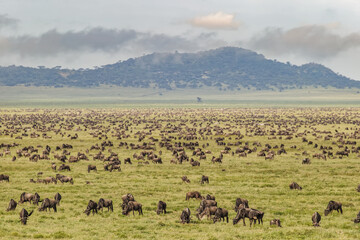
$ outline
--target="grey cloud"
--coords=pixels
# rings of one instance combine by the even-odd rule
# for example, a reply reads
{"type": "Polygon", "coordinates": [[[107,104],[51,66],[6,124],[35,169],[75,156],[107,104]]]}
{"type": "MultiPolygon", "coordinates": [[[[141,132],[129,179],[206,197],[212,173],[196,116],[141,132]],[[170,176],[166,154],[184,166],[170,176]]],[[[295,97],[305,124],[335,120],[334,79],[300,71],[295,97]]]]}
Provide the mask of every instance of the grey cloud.
{"type": "MultiPolygon", "coordinates": [[[[26,35],[20,36],[0,37],[0,54],[4,55],[9,54],[19,55],[25,57],[39,57],[48,56],[52,57],[61,54],[71,53],[94,52],[100,51],[108,53],[119,52],[135,52],[142,53],[172,51],[176,50],[183,51],[195,51],[203,48],[201,41],[202,35],[190,39],[179,36],[171,36],[163,34],[157,34],[127,30],[109,29],[99,27],[78,31],[70,31],[62,33],[54,29],[37,36],[26,35]]],[[[216,40],[213,36],[209,35],[208,44],[218,45],[224,43],[216,40]]]]}
{"type": "Polygon", "coordinates": [[[0,14],[0,29],[4,27],[15,27],[17,25],[18,21],[19,20],[11,18],[6,15],[2,14],[1,16],[0,14]]]}
{"type": "Polygon", "coordinates": [[[360,33],[354,33],[342,36],[333,32],[331,25],[307,25],[288,30],[284,30],[280,28],[268,28],[262,33],[252,38],[250,42],[250,46],[256,49],[264,50],[274,54],[289,54],[289,53],[320,58],[325,58],[335,56],[341,52],[354,48],[360,47],[360,33]]]}

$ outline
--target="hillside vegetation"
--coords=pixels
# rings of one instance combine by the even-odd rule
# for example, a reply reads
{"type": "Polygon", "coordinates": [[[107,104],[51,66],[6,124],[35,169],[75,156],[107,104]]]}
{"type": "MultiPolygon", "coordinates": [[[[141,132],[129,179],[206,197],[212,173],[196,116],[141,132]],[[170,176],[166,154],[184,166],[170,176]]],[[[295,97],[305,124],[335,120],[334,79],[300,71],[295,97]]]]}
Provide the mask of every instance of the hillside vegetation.
{"type": "Polygon", "coordinates": [[[223,90],[236,90],[247,89],[264,90],[275,89],[279,90],[292,89],[299,89],[310,86],[332,87],[340,89],[349,88],[360,88],[360,83],[335,73],[331,70],[319,64],[311,63],[298,66],[267,59],[262,55],[246,49],[231,47],[225,47],[217,49],[195,53],[156,53],[103,66],[93,69],[80,69],[76,70],[64,69],[60,67],[50,68],[41,67],[37,68],[18,66],[0,67],[0,84],[6,86],[24,85],[29,86],[48,86],[61,87],[65,86],[88,87],[94,87],[102,85],[108,85],[139,88],[178,89],[195,89],[207,87],[213,87],[223,90]]]}

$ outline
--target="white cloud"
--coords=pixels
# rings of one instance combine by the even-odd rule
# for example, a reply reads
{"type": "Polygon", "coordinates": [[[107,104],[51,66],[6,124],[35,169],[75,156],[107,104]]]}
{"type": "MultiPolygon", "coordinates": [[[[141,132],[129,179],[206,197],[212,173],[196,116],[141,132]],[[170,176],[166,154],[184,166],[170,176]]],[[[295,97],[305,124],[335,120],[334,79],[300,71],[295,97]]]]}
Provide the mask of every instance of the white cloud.
{"type": "Polygon", "coordinates": [[[215,13],[204,16],[197,17],[191,20],[190,24],[194,26],[199,27],[210,29],[221,29],[234,30],[238,28],[240,24],[239,22],[234,21],[235,15],[233,14],[227,14],[223,12],[219,12],[215,13]]]}

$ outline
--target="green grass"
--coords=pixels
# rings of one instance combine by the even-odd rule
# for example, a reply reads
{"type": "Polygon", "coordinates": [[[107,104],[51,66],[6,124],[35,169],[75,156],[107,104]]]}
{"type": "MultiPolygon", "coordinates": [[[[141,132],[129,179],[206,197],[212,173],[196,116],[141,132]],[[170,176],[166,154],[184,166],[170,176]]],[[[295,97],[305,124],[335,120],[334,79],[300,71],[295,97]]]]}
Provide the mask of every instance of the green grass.
{"type": "MultiPolygon", "coordinates": [[[[122,172],[104,172],[102,161],[94,161],[90,155],[95,155],[99,150],[92,150],[88,155],[90,160],[70,164],[72,171],[63,173],[74,178],[75,184],[34,184],[29,182],[30,178],[37,178],[37,172],[43,171],[43,178],[56,175],[51,169],[51,162],[61,163],[51,156],[51,160],[41,160],[35,163],[23,157],[11,162],[12,156],[0,157],[0,173],[10,174],[10,183],[0,181],[0,239],[7,239],[360,239],[360,226],[352,222],[360,208],[360,194],[355,190],[360,181],[360,162],[356,153],[351,153],[349,157],[323,160],[313,159],[311,155],[321,151],[302,141],[302,137],[295,137],[290,140],[278,139],[268,140],[269,135],[255,136],[255,129],[272,130],[296,129],[296,133],[308,132],[306,138],[320,145],[332,146],[334,153],[340,149],[333,143],[338,137],[327,142],[312,135],[325,136],[318,131],[343,132],[349,136],[344,140],[359,141],[348,137],[357,132],[360,113],[358,108],[239,108],[227,109],[153,108],[135,109],[121,108],[116,109],[1,109],[0,143],[20,143],[19,147],[11,148],[12,155],[25,146],[50,145],[53,152],[56,146],[66,143],[73,144],[72,155],[83,152],[91,146],[104,140],[90,136],[99,126],[101,133],[109,130],[107,135],[114,145],[105,149],[104,154],[108,156],[108,149],[118,153],[121,160],[130,156],[134,165],[121,165],[122,172]],[[212,135],[204,135],[205,139],[188,141],[176,139],[171,142],[199,142],[200,146],[209,142],[207,149],[212,151],[199,167],[192,167],[189,163],[171,165],[172,153],[156,144],[156,152],[162,149],[164,165],[138,165],[131,155],[142,151],[118,147],[119,142],[138,143],[136,132],[152,132],[143,141],[151,143],[150,136],[161,140],[161,130],[169,130],[170,124],[181,128],[180,132],[186,133],[186,128],[196,128],[198,137],[200,127],[212,127],[212,135]],[[225,137],[225,143],[249,142],[250,148],[255,141],[262,143],[258,151],[268,142],[271,146],[284,144],[288,154],[276,155],[274,160],[267,160],[253,153],[244,158],[225,153],[223,164],[212,164],[210,160],[213,155],[217,157],[224,146],[218,146],[215,142],[215,137],[225,137]],[[199,191],[204,195],[208,194],[215,195],[219,206],[228,209],[230,214],[230,223],[213,223],[208,220],[198,221],[194,214],[200,202],[196,200],[185,201],[185,194],[189,191],[199,191]],[[53,198],[56,192],[61,193],[63,199],[57,213],[37,211],[35,206],[28,203],[20,204],[14,212],[5,212],[11,197],[17,201],[22,192],[38,192],[42,199],[46,197],[53,198]],[[253,228],[241,224],[231,225],[236,214],[233,209],[237,197],[248,198],[250,207],[265,211],[264,225],[257,225],[253,228]],[[64,136],[45,130],[51,139],[25,137],[21,140],[14,138],[24,133],[24,127],[32,127],[35,122],[40,126],[50,127],[52,121],[56,130],[62,123],[64,136]],[[131,192],[143,206],[144,216],[133,215],[125,216],[121,215],[121,196],[131,192]],[[83,213],[90,199],[97,201],[100,197],[112,199],[115,205],[113,213],[107,211],[94,215],[87,216],[83,213]],[[343,202],[344,215],[334,212],[325,218],[323,212],[330,200],[343,202]],[[22,226],[19,220],[19,213],[22,207],[34,211],[26,226],[22,226]],[[182,210],[188,206],[192,212],[191,224],[181,224],[179,218],[182,210]],[[155,212],[158,200],[166,201],[169,214],[157,216],[155,212]],[[321,228],[312,227],[311,216],[316,210],[322,215],[321,228]],[[306,150],[310,154],[312,165],[302,165],[301,160],[305,157],[296,155],[306,150]],[[303,191],[290,191],[288,185],[294,180],[303,187],[303,191]],[[269,227],[269,221],[274,218],[281,219],[283,228],[269,227]],[[119,140],[113,135],[124,130],[130,137],[119,140]],[[238,130],[243,134],[242,140],[235,140],[236,136],[225,135],[238,130]],[[98,172],[87,173],[87,164],[96,164],[98,172]],[[200,179],[203,174],[209,176],[210,184],[200,185],[200,179]],[[180,178],[186,174],[192,183],[184,184],[180,178]],[[72,141],[67,136],[76,132],[80,138],[72,141]],[[12,126],[20,131],[6,135],[6,128],[10,131],[12,126]],[[223,133],[215,135],[217,127],[223,127],[223,133]],[[87,123],[85,132],[84,120],[92,120],[95,124],[87,123]],[[330,115],[335,121],[327,124],[330,115]],[[63,117],[63,121],[53,121],[59,117],[63,117]],[[22,125],[16,124],[19,119],[23,121],[22,125]],[[36,120],[29,120],[32,116],[37,116],[36,120]],[[291,149],[291,145],[297,145],[297,149],[291,149]],[[87,186],[86,181],[92,182],[87,186]]],[[[175,131],[166,135],[179,138],[180,133],[175,131]]],[[[34,132],[43,133],[38,129],[31,129],[28,133],[34,132]]],[[[193,151],[185,150],[190,157],[193,151]]],[[[230,146],[233,151],[238,147],[230,146]]]]}

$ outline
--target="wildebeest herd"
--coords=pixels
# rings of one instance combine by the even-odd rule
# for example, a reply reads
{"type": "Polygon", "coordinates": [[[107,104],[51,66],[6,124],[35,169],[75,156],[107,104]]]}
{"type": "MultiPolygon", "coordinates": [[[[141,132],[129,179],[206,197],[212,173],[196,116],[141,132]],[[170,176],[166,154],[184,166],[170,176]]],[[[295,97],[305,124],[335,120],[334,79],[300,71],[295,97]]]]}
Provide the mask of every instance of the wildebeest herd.
{"type": "MultiPolygon", "coordinates": [[[[86,215],[94,215],[104,208],[111,214],[120,205],[122,215],[144,215],[150,209],[159,216],[177,213],[176,222],[188,223],[210,219],[214,223],[222,221],[228,223],[231,214],[233,225],[248,218],[250,227],[262,223],[269,216],[267,223],[271,226],[286,227],[286,217],[272,213],[271,204],[252,208],[257,199],[246,197],[247,192],[234,193],[236,198],[226,198],[224,193],[204,191],[221,182],[217,176],[225,178],[232,173],[232,167],[242,164],[242,171],[249,171],[252,178],[247,181],[254,182],[262,175],[255,175],[261,171],[251,165],[258,164],[257,159],[270,164],[280,160],[292,162],[294,168],[310,169],[318,163],[325,164],[330,161],[357,158],[360,150],[357,140],[360,136],[360,118],[355,111],[343,109],[337,114],[330,114],[327,109],[318,111],[302,110],[251,109],[233,110],[194,110],[190,109],[174,110],[167,109],[162,111],[144,110],[103,111],[99,110],[37,111],[30,111],[25,114],[1,113],[0,150],[0,159],[9,166],[25,162],[42,166],[22,184],[31,184],[32,189],[41,185],[41,189],[66,186],[68,190],[77,185],[95,185],[99,183],[95,176],[106,173],[119,175],[152,166],[157,169],[186,169],[186,175],[181,171],[174,177],[182,189],[183,202],[187,207],[178,206],[164,197],[152,198],[145,203],[136,200],[141,194],[131,194],[129,189],[124,189],[121,196],[111,198],[94,192],[93,197],[87,199],[88,204],[83,206],[82,212],[86,215]],[[190,209],[194,199],[199,201],[199,208],[190,209]],[[30,144],[29,140],[34,140],[37,144],[30,144]]],[[[26,202],[39,205],[38,212],[52,210],[58,213],[60,202],[67,192],[62,192],[43,198],[41,190],[30,194],[24,190],[16,202],[18,195],[7,195],[8,211],[13,211],[21,205],[20,220],[25,225],[37,212],[24,209],[26,202]]],[[[341,214],[349,203],[345,196],[336,195],[326,201],[323,209],[315,209],[307,217],[310,225],[318,227],[325,222],[326,216],[335,210],[341,214]]],[[[286,194],[300,194],[312,187],[304,183],[300,177],[286,182],[286,194]]],[[[14,181],[19,181],[16,174],[2,167],[0,175],[0,184],[11,186],[14,181]]],[[[360,222],[360,213],[353,212],[355,219],[347,219],[356,223],[360,222]]],[[[360,185],[353,183],[352,190],[360,192],[360,185]]]]}

